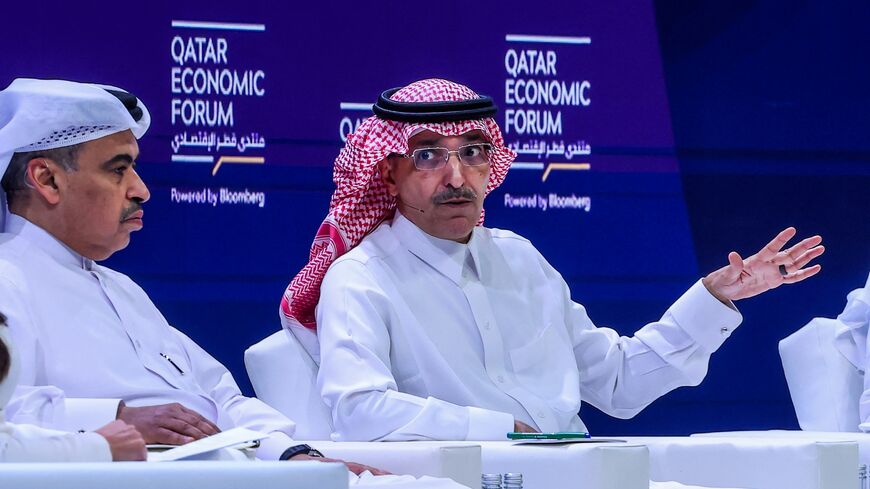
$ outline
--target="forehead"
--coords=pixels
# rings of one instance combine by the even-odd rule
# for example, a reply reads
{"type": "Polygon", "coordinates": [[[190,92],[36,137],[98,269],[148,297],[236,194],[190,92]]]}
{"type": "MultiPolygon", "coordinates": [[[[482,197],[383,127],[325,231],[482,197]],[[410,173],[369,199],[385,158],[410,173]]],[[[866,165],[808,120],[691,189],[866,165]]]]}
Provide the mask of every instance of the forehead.
{"type": "Polygon", "coordinates": [[[137,140],[130,130],[126,130],[120,132],[99,138],[82,144],[79,154],[79,162],[96,160],[97,163],[113,158],[119,155],[127,155],[135,160],[138,156],[139,150],[137,140]]]}
{"type": "Polygon", "coordinates": [[[410,149],[428,146],[439,146],[452,147],[475,142],[484,142],[488,140],[481,130],[470,131],[456,136],[444,136],[429,130],[424,130],[408,139],[408,144],[410,149]]]}

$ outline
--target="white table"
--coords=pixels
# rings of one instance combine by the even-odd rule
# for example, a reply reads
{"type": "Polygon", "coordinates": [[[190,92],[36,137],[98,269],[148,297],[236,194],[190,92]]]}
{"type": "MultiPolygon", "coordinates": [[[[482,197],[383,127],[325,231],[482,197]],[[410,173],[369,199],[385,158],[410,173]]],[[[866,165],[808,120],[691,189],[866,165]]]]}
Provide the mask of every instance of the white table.
{"type": "Polygon", "coordinates": [[[481,473],[521,472],[524,477],[524,489],[576,488],[581,489],[649,489],[649,468],[647,448],[641,445],[626,443],[608,443],[536,446],[518,446],[510,442],[387,442],[379,443],[310,441],[311,445],[321,450],[328,456],[351,460],[383,468],[392,472],[420,476],[426,475],[449,478],[473,488],[479,488],[481,473]]]}
{"type": "Polygon", "coordinates": [[[439,442],[431,441],[393,442],[351,442],[307,441],[307,443],[323,452],[325,456],[361,463],[386,470],[396,474],[405,474],[417,477],[427,476],[451,479],[461,484],[474,488],[480,487],[481,464],[481,448],[476,442],[439,442]]]}
{"type": "Polygon", "coordinates": [[[807,439],[817,441],[852,441],[858,444],[859,452],[859,463],[870,466],[870,433],[852,432],[828,432],[806,431],[773,430],[771,431],[745,431],[725,432],[705,433],[693,434],[692,437],[743,437],[762,438],[807,439]]]}
{"type": "Polygon", "coordinates": [[[855,442],[842,440],[820,441],[808,438],[790,438],[733,436],[709,437],[694,436],[690,437],[628,437],[629,442],[647,445],[650,455],[650,476],[652,480],[661,481],[673,480],[681,483],[709,487],[737,487],[757,489],[850,489],[858,487],[858,447],[855,442]]]}
{"type": "Polygon", "coordinates": [[[524,489],[649,489],[649,461],[647,447],[636,443],[587,443],[556,445],[517,445],[510,441],[500,442],[479,442],[482,449],[482,467],[484,473],[497,473],[518,472],[524,475],[524,489]]]}
{"type": "Polygon", "coordinates": [[[0,484],[3,488],[34,489],[130,489],[205,488],[212,489],[235,489],[249,487],[259,489],[348,489],[348,474],[343,464],[312,462],[248,462],[179,461],[158,463],[128,462],[84,463],[14,463],[0,464],[0,484]]]}

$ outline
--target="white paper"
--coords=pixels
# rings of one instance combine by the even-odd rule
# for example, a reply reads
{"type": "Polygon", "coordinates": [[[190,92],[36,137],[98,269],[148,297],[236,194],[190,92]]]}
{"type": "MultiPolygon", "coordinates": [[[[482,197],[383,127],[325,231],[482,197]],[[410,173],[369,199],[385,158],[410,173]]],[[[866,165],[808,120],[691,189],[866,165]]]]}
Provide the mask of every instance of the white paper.
{"type": "Polygon", "coordinates": [[[234,428],[202,439],[191,442],[162,452],[149,454],[148,461],[158,462],[179,460],[185,458],[206,453],[217,450],[250,443],[262,439],[266,438],[270,435],[244,428],[234,428]]]}

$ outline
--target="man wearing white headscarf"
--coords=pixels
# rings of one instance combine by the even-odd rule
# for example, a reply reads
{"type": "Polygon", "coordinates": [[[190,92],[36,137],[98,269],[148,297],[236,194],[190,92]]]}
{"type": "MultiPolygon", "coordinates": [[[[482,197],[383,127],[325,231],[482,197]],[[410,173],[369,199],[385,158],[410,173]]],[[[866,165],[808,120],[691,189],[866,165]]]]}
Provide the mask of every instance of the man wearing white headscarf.
{"type": "MultiPolygon", "coordinates": [[[[143,228],[143,205],[150,193],[134,168],[139,151],[137,141],[150,125],[148,109],[133,95],[114,87],[55,80],[18,79],[0,93],[0,170],[4,192],[4,233],[0,234],[0,310],[7,314],[10,333],[22,359],[19,385],[5,412],[12,421],[68,431],[93,430],[117,418],[135,426],[148,443],[182,444],[238,426],[269,434],[256,452],[259,459],[304,459],[321,456],[316,450],[293,442],[294,423],[257,399],[244,397],[226,368],[181,332],[171,327],[142,289],[128,277],[96,263],[128,245],[131,233],[143,228]]],[[[368,467],[348,464],[357,473],[368,467]]]]}
{"type": "Polygon", "coordinates": [[[450,80],[428,79],[382,93],[373,108],[375,115],[362,122],[336,160],[334,178],[336,185],[329,212],[312,244],[309,263],[290,283],[280,307],[284,324],[320,362],[318,384],[334,423],[333,440],[402,440],[435,439],[500,440],[510,431],[587,431],[578,414],[583,400],[616,417],[632,417],[658,397],[679,386],[698,384],[705,376],[709,359],[742,320],[731,302],[810,277],[819,271],[820,265],[803,268],[823,252],[818,235],[780,251],[797,231],[787,228],[758,253],[744,260],[734,251],[728,257],[729,265],[699,280],[656,321],[644,326],[631,338],[594,325],[583,306],[573,301],[565,280],[526,239],[511,232],[482,226],[484,196],[501,184],[515,155],[507,148],[493,116],[496,110],[492,100],[450,80]]]}

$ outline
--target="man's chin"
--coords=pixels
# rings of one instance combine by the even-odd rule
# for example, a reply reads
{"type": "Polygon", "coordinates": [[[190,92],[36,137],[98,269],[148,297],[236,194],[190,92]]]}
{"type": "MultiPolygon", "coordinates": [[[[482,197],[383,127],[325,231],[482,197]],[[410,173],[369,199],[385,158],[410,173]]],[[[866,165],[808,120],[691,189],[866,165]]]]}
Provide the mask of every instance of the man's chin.
{"type": "Polygon", "coordinates": [[[117,240],[110,248],[105,251],[105,257],[100,259],[106,259],[118,252],[123,250],[128,247],[131,241],[130,233],[134,231],[128,231],[130,232],[125,232],[120,235],[117,240]]]}
{"type": "Polygon", "coordinates": [[[472,220],[465,216],[454,218],[438,227],[436,237],[449,240],[463,242],[467,242],[473,229],[476,225],[477,219],[472,220]]]}

